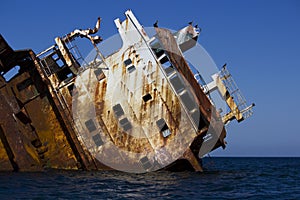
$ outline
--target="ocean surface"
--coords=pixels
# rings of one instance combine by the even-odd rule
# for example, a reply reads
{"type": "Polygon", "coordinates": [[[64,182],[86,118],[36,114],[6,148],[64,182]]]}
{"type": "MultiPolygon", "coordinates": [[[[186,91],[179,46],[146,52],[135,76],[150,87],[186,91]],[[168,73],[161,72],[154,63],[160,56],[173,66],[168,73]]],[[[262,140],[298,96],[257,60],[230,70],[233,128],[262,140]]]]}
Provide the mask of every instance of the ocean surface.
{"type": "Polygon", "coordinates": [[[163,171],[144,174],[130,174],[121,172],[111,171],[93,172],[52,170],[38,173],[10,172],[0,172],[0,199],[105,199],[142,199],[146,200],[151,199],[300,199],[300,158],[205,158],[203,162],[206,169],[204,173],[190,172],[171,172],[163,171]]]}

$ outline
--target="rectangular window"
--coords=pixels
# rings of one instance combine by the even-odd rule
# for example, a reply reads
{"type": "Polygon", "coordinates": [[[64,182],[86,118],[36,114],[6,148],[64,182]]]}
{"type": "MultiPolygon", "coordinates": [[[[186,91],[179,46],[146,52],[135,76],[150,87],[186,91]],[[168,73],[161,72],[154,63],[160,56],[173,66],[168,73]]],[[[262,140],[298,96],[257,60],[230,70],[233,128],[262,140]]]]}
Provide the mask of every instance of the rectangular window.
{"type": "Polygon", "coordinates": [[[103,142],[101,138],[100,134],[97,134],[92,137],[94,141],[94,142],[97,146],[98,147],[104,144],[103,143],[103,142]]]}
{"type": "Polygon", "coordinates": [[[171,76],[170,81],[174,88],[177,93],[178,93],[184,90],[185,86],[184,85],[180,79],[177,75],[176,75],[172,77],[171,76]]]}
{"type": "Polygon", "coordinates": [[[150,95],[149,93],[145,95],[141,98],[145,101],[143,102],[146,102],[152,99],[151,93],[150,95]]]}
{"type": "Polygon", "coordinates": [[[44,65],[46,65],[52,72],[56,72],[59,68],[59,66],[52,57],[53,56],[48,56],[46,57],[42,60],[44,65]]]}
{"type": "Polygon", "coordinates": [[[164,64],[168,62],[169,60],[167,56],[162,57],[160,60],[159,60],[161,64],[164,64]]]}
{"type": "Polygon", "coordinates": [[[86,128],[90,131],[88,132],[92,132],[96,130],[96,127],[92,119],[89,119],[89,120],[85,122],[86,128]]]}
{"type": "Polygon", "coordinates": [[[17,87],[18,91],[21,91],[28,87],[29,85],[33,84],[33,82],[31,78],[28,78],[23,81],[17,84],[17,87]]]}
{"type": "Polygon", "coordinates": [[[31,78],[27,78],[16,85],[17,90],[24,93],[24,96],[23,94],[20,100],[22,101],[22,102],[33,98],[39,95],[39,93],[31,78]]]}
{"type": "Polygon", "coordinates": [[[125,131],[127,131],[131,129],[132,127],[132,126],[128,119],[126,118],[122,118],[124,119],[120,120],[120,124],[124,130],[125,131]]]}
{"type": "Polygon", "coordinates": [[[136,68],[135,67],[132,63],[132,61],[129,57],[128,59],[124,61],[125,66],[127,67],[127,71],[130,73],[134,71],[135,71],[136,68]]]}
{"type": "Polygon", "coordinates": [[[186,108],[190,111],[194,109],[195,107],[195,103],[188,93],[186,92],[180,96],[181,99],[186,108]]]}
{"type": "Polygon", "coordinates": [[[57,65],[61,68],[64,67],[65,64],[64,63],[61,59],[57,59],[59,60],[56,60],[57,65]]]}
{"type": "Polygon", "coordinates": [[[127,66],[133,63],[132,62],[132,61],[129,57],[128,59],[124,61],[124,64],[127,66]]]}
{"type": "Polygon", "coordinates": [[[14,115],[24,124],[32,123],[31,122],[30,118],[28,118],[28,116],[24,113],[21,111],[20,111],[14,115]]]}
{"type": "Polygon", "coordinates": [[[157,121],[156,122],[157,125],[159,129],[163,136],[164,137],[166,138],[167,137],[171,134],[171,132],[168,126],[163,118],[162,118],[157,121]]]}
{"type": "Polygon", "coordinates": [[[77,94],[76,85],[75,87],[74,83],[71,84],[67,87],[70,94],[72,96],[77,94]]]}
{"type": "Polygon", "coordinates": [[[132,65],[128,67],[127,70],[129,73],[130,73],[134,71],[136,70],[134,69],[136,69],[134,65],[132,65]]]}
{"type": "Polygon", "coordinates": [[[59,78],[60,81],[64,81],[68,82],[73,76],[73,74],[69,67],[65,67],[60,69],[56,72],[58,78],[59,78]],[[66,80],[67,78],[68,80],[68,81],[66,80]]]}
{"type": "Polygon", "coordinates": [[[155,53],[157,58],[158,58],[164,54],[164,51],[160,44],[159,40],[156,38],[155,40],[150,43],[151,48],[154,53],[155,53]]]}
{"type": "Polygon", "coordinates": [[[123,115],[124,113],[124,112],[120,104],[116,104],[118,105],[113,106],[113,110],[117,118],[118,117],[119,117],[123,115]]]}
{"type": "Polygon", "coordinates": [[[142,158],[141,157],[140,162],[145,170],[146,170],[152,167],[152,165],[147,157],[146,156],[142,158]]]}
{"type": "Polygon", "coordinates": [[[3,73],[3,77],[5,80],[7,82],[11,80],[13,78],[19,73],[20,68],[21,67],[17,65],[17,66],[14,67],[9,70],[9,71],[4,74],[3,73]]]}
{"type": "Polygon", "coordinates": [[[199,110],[197,109],[196,111],[191,114],[192,119],[196,125],[198,129],[199,130],[200,130],[206,126],[207,124],[207,123],[204,119],[199,110]]]}
{"type": "Polygon", "coordinates": [[[174,72],[174,70],[173,66],[170,66],[164,69],[168,77],[170,75],[174,72]]]}
{"type": "Polygon", "coordinates": [[[58,54],[56,53],[52,55],[52,57],[54,60],[58,60],[59,58],[58,54]]]}
{"type": "Polygon", "coordinates": [[[162,134],[164,138],[169,137],[167,136],[171,135],[171,131],[169,129],[165,129],[167,130],[162,131],[162,134]]]}
{"type": "Polygon", "coordinates": [[[105,74],[103,73],[102,69],[98,68],[100,69],[96,69],[94,72],[94,74],[95,74],[98,81],[100,81],[105,78],[105,74]]]}

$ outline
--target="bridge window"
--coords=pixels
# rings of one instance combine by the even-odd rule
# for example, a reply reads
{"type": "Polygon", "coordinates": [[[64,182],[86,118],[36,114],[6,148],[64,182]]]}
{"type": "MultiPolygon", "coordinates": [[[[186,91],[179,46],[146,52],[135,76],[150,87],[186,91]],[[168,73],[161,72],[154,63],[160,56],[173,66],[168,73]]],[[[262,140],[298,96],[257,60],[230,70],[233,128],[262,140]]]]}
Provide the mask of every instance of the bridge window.
{"type": "Polygon", "coordinates": [[[170,81],[174,88],[177,93],[179,93],[184,90],[185,87],[183,83],[177,75],[176,75],[172,77],[171,76],[170,81]]]}
{"type": "Polygon", "coordinates": [[[63,81],[68,82],[73,76],[73,74],[69,67],[66,67],[62,68],[56,71],[58,72],[56,73],[58,78],[59,78],[60,81],[63,81]]]}
{"type": "Polygon", "coordinates": [[[186,92],[180,96],[181,99],[186,108],[190,111],[194,109],[195,107],[195,103],[188,93],[186,92]]]}
{"type": "Polygon", "coordinates": [[[165,68],[164,69],[168,77],[170,75],[174,72],[174,67],[172,65],[170,66],[169,66],[165,68]]]}
{"type": "Polygon", "coordinates": [[[164,54],[164,51],[160,44],[159,40],[156,38],[155,40],[150,43],[150,45],[152,49],[152,51],[156,54],[157,58],[158,58],[164,54]]]}
{"type": "Polygon", "coordinates": [[[65,65],[63,61],[61,59],[57,59],[59,60],[56,60],[57,65],[61,68],[65,65]]]}

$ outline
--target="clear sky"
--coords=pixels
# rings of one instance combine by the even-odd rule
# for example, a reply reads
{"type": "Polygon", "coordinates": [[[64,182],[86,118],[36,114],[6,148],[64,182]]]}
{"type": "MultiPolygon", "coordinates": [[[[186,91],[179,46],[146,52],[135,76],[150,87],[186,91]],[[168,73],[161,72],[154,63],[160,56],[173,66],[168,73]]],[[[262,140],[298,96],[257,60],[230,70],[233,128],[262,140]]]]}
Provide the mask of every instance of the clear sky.
{"type": "Polygon", "coordinates": [[[225,150],[220,149],[213,153],[214,156],[300,156],[300,110],[299,106],[300,100],[299,88],[300,72],[300,1],[278,1],[274,0],[266,1],[255,0],[247,1],[230,0],[222,1],[201,1],[197,0],[181,1],[165,1],[161,0],[141,1],[134,0],[122,1],[61,1],[54,0],[41,3],[43,1],[25,1],[5,0],[0,2],[0,32],[3,36],[14,49],[32,49],[37,53],[52,45],[56,36],[61,36],[77,28],[84,28],[93,27],[98,16],[102,17],[102,25],[99,33],[104,39],[118,33],[113,21],[116,18],[124,19],[124,11],[131,8],[138,19],[145,27],[150,26],[158,19],[161,26],[176,30],[186,25],[191,21],[198,23],[202,30],[199,42],[209,53],[220,68],[226,62],[238,85],[249,103],[255,102],[254,115],[242,123],[233,123],[229,125],[227,139],[228,145],[225,150]]]}

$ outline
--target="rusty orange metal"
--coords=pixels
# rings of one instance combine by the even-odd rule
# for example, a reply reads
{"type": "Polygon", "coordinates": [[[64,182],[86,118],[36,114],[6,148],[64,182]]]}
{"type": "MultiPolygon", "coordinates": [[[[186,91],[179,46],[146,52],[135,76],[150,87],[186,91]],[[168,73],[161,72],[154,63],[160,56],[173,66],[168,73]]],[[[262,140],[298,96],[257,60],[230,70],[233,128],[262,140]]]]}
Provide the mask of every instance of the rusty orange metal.
{"type": "MultiPolygon", "coordinates": [[[[11,171],[38,171],[48,168],[63,169],[106,170],[114,168],[114,163],[119,167],[120,157],[124,159],[127,168],[138,166],[137,169],[147,171],[159,169],[181,170],[190,169],[197,171],[203,171],[200,157],[219,147],[225,147],[226,130],[224,124],[220,125],[222,118],[205,91],[198,83],[182,52],[194,46],[199,34],[192,25],[187,26],[174,34],[167,30],[156,27],[156,39],[160,42],[150,45],[155,38],[149,38],[147,34],[131,12],[126,11],[126,21],[114,20],[123,41],[123,48],[110,56],[104,57],[96,45],[103,39],[98,36],[90,36],[100,29],[100,17],[94,29],[76,30],[64,37],[56,37],[54,45],[37,55],[31,50],[14,51],[0,34],[0,170],[11,171]],[[77,36],[87,38],[91,41],[100,60],[95,60],[87,66],[82,66],[70,46],[77,36]],[[208,151],[200,152],[200,148],[205,145],[207,134],[211,134],[218,139],[208,151]],[[95,112],[95,118],[90,118],[86,106],[91,103],[95,112]],[[5,75],[16,66],[20,68],[8,79],[5,75]],[[173,67],[164,68],[163,64],[168,61],[173,67]],[[83,79],[83,86],[75,81],[83,79]],[[101,138],[110,141],[101,146],[103,142],[101,138]],[[87,94],[85,86],[92,92],[87,94]],[[131,152],[126,157],[124,152],[131,152]],[[123,152],[115,152],[116,148],[123,152]],[[163,153],[157,155],[158,150],[163,153]],[[99,134],[95,132],[101,130],[99,134]]],[[[221,81],[218,86],[223,89],[229,100],[230,95],[221,81]]]]}

